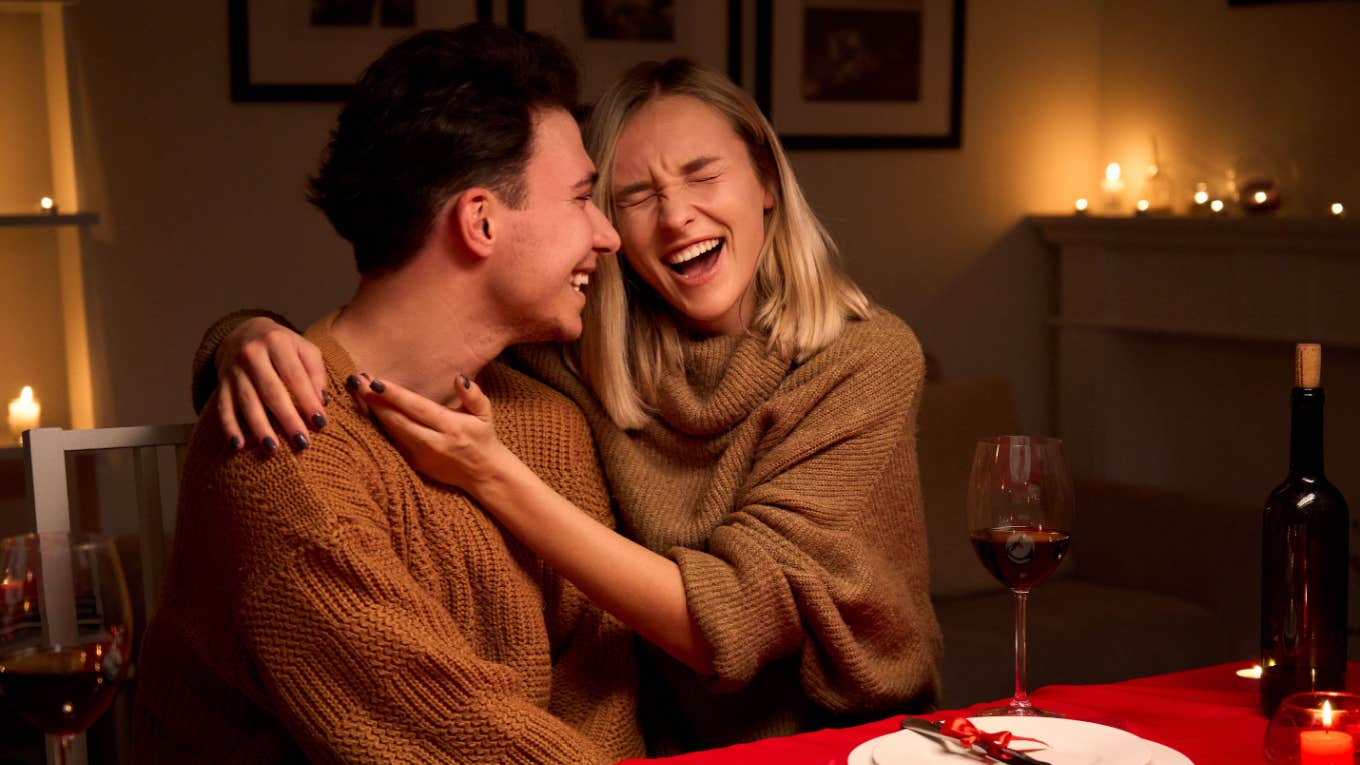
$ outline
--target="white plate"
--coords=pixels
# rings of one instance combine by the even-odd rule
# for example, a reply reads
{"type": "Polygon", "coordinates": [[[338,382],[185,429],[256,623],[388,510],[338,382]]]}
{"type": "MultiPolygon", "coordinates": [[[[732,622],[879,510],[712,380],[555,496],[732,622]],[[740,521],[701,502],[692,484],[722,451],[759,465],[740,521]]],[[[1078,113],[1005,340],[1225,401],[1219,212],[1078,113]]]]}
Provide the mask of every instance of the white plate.
{"type": "MultiPolygon", "coordinates": [[[[982,731],[1010,730],[1015,735],[1041,739],[1051,745],[1046,748],[1031,742],[1014,742],[1013,748],[1031,752],[1037,758],[1053,765],[1185,765],[1189,762],[1172,750],[1165,750],[1181,759],[1153,758],[1154,744],[1122,730],[1092,723],[1058,718],[993,718],[969,718],[982,731]]],[[[978,760],[947,751],[941,744],[911,731],[900,731],[864,743],[851,752],[848,765],[957,765],[966,759],[978,760]]]]}

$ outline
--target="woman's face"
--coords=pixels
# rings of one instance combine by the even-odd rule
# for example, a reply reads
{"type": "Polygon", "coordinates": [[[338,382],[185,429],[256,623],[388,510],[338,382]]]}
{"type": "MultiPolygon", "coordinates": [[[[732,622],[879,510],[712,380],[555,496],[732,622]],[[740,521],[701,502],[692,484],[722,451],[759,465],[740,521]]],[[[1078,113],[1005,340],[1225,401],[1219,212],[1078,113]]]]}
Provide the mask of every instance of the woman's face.
{"type": "Polygon", "coordinates": [[[773,195],[759,180],[746,145],[720,111],[690,96],[661,96],[643,105],[625,124],[617,145],[611,180],[616,224],[622,241],[622,251],[631,267],[678,312],[687,326],[702,334],[736,334],[749,325],[754,307],[754,277],[764,238],[764,214],[773,204],[773,195]]]}

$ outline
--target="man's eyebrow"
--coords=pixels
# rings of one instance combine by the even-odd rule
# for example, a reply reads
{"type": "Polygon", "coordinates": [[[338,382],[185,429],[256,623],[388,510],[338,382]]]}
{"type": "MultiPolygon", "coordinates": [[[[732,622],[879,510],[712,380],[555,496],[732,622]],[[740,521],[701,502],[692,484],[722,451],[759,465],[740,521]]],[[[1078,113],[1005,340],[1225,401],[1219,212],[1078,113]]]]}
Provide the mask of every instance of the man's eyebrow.
{"type": "Polygon", "coordinates": [[[598,172],[592,171],[579,180],[572,186],[573,190],[589,191],[593,189],[597,181],[599,176],[598,172]]]}
{"type": "MultiPolygon", "coordinates": [[[[680,171],[684,176],[701,170],[715,162],[720,161],[718,156],[702,156],[687,162],[681,166],[680,171]]],[[[618,197],[624,197],[644,191],[651,187],[650,183],[645,181],[627,185],[614,191],[614,195],[618,197]]]]}

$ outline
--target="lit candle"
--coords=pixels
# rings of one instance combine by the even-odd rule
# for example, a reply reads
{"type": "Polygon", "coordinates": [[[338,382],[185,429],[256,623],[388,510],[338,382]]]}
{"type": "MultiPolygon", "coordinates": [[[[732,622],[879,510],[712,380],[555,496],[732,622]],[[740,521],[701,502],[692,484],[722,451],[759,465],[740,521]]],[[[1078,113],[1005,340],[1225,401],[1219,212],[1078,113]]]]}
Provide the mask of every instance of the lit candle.
{"type": "Polygon", "coordinates": [[[1225,207],[1224,202],[1220,199],[1215,199],[1210,202],[1210,208],[1213,214],[1222,214],[1225,207]]]}
{"type": "Polygon", "coordinates": [[[1148,212],[1150,205],[1149,201],[1145,199],[1141,199],[1137,201],[1136,206],[1137,211],[1140,215],[1148,212]]]}
{"type": "Polygon", "coordinates": [[[1111,210],[1118,210],[1122,205],[1123,182],[1121,178],[1121,168],[1117,162],[1112,162],[1107,165],[1105,172],[1105,178],[1102,182],[1102,190],[1105,196],[1106,206],[1111,210]]]}
{"type": "Polygon", "coordinates": [[[1321,712],[1322,730],[1306,730],[1300,733],[1300,765],[1353,765],[1354,749],[1354,739],[1350,734],[1332,730],[1332,711],[1329,700],[1324,702],[1321,712]]]}
{"type": "Polygon", "coordinates": [[[1333,202],[1330,207],[1330,214],[1336,217],[1344,217],[1345,213],[1345,209],[1342,203],[1338,202],[1333,202]]]}
{"type": "Polygon", "coordinates": [[[19,397],[10,401],[8,409],[8,426],[12,435],[19,439],[24,431],[38,427],[41,414],[41,404],[34,398],[31,386],[24,386],[19,397]]]}
{"type": "Polygon", "coordinates": [[[1236,675],[1241,678],[1259,680],[1262,676],[1262,667],[1258,665],[1251,666],[1253,667],[1237,670],[1236,675]]]}
{"type": "Polygon", "coordinates": [[[1074,207],[1075,207],[1075,213],[1079,215],[1087,214],[1089,204],[1087,199],[1085,197],[1076,199],[1074,207]]]}
{"type": "Polygon", "coordinates": [[[40,206],[43,212],[47,214],[57,214],[57,207],[54,201],[51,197],[43,196],[40,201],[40,206]]]}

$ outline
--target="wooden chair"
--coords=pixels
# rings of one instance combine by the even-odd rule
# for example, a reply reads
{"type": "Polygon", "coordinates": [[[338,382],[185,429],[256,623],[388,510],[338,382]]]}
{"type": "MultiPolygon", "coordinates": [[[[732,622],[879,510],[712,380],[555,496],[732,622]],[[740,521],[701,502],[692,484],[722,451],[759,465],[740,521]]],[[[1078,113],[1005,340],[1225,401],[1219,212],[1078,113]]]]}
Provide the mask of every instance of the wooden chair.
{"type": "MultiPolygon", "coordinates": [[[[96,531],[118,538],[132,537],[136,547],[120,545],[120,554],[129,573],[129,587],[139,579],[143,615],[134,626],[134,636],[145,629],[159,601],[178,498],[180,453],[189,440],[193,424],[73,430],[42,428],[25,431],[23,439],[28,495],[32,506],[35,530],[40,533],[96,531]],[[87,470],[83,481],[68,471],[68,457],[94,454],[131,455],[133,502],[97,502],[98,518],[78,512],[73,524],[71,490],[100,492],[110,481],[87,470]]],[[[114,746],[120,759],[130,752],[130,706],[123,702],[109,714],[118,719],[114,746]]],[[[84,736],[72,743],[70,762],[74,765],[87,763],[84,736]]],[[[48,761],[55,761],[56,738],[48,738],[48,761]]],[[[134,680],[135,662],[129,673],[129,685],[134,680]]]]}

